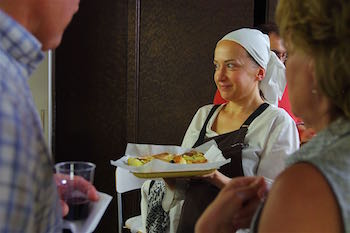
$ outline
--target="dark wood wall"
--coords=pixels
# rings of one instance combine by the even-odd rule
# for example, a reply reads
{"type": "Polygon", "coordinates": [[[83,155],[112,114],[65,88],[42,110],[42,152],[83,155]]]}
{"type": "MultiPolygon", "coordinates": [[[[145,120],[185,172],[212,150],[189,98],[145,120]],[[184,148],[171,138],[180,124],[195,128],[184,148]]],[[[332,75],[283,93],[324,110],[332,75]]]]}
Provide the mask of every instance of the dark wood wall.
{"type": "MultiPolygon", "coordinates": [[[[250,27],[265,20],[265,7],[259,11],[254,10],[254,6],[260,6],[261,0],[198,0],[194,1],[182,0],[101,0],[97,1],[81,0],[80,9],[65,32],[61,46],[55,50],[55,102],[53,150],[56,161],[73,160],[87,160],[97,164],[95,183],[97,189],[115,197],[95,232],[117,232],[117,213],[114,176],[115,168],[110,165],[110,159],[117,159],[123,155],[127,142],[162,144],[180,144],[185,131],[195,111],[201,106],[211,102],[216,89],[213,79],[213,50],[218,39],[228,32],[243,26],[250,27]]],[[[139,211],[139,194],[131,193],[124,198],[124,217],[129,217],[139,211]]]]}
{"type": "Polygon", "coordinates": [[[275,20],[275,14],[276,8],[278,1],[279,0],[268,0],[267,2],[267,6],[266,11],[267,9],[267,15],[266,22],[274,22],[275,20]]]}
{"type": "Polygon", "coordinates": [[[128,139],[144,143],[169,144],[180,144],[184,133],[195,111],[200,106],[211,102],[216,89],[213,79],[213,52],[217,40],[227,32],[240,27],[253,25],[253,1],[225,0],[207,1],[169,0],[157,0],[137,1],[129,1],[129,16],[139,15],[139,20],[129,19],[128,28],[132,31],[128,37],[129,51],[135,53],[129,54],[128,73],[129,91],[128,98],[132,104],[128,104],[129,120],[134,119],[131,125],[137,129],[128,132],[128,139]],[[139,11],[135,6],[139,1],[140,5],[139,11]],[[134,63],[138,60],[139,64],[134,63]],[[132,118],[136,115],[137,119],[132,118]]]}

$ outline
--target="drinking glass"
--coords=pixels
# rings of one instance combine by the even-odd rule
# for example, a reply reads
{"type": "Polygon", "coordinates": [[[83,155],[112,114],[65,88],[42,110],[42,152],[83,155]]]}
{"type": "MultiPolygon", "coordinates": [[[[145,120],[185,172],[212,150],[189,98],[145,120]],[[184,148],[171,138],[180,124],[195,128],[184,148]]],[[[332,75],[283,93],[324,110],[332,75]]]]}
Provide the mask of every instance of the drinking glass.
{"type": "Polygon", "coordinates": [[[70,220],[80,220],[84,219],[88,216],[89,212],[89,208],[90,202],[88,196],[88,187],[87,182],[93,184],[94,176],[95,169],[96,165],[90,162],[80,161],[69,161],[65,162],[60,162],[55,165],[56,175],[56,180],[58,180],[58,189],[62,199],[68,204],[69,208],[69,213],[63,218],[70,220]]]}

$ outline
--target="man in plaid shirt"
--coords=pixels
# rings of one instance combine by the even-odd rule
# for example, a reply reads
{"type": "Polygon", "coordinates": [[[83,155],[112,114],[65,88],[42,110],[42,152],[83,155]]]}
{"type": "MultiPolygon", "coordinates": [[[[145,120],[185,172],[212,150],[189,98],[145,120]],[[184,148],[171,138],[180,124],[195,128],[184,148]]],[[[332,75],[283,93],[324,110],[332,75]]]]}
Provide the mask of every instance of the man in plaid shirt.
{"type": "Polygon", "coordinates": [[[53,166],[48,149],[45,143],[40,122],[27,81],[33,71],[44,57],[42,50],[54,49],[59,45],[64,29],[70,21],[74,13],[78,10],[79,0],[0,0],[0,232],[16,232],[20,233],[29,232],[37,233],[44,232],[61,232],[62,214],[59,197],[53,175],[53,166]]]}

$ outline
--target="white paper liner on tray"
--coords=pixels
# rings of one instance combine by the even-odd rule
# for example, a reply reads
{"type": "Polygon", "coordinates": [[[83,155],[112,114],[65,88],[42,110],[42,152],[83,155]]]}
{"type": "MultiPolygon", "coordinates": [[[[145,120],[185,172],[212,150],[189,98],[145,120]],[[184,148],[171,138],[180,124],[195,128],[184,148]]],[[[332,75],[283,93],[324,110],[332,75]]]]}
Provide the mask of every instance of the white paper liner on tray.
{"type": "Polygon", "coordinates": [[[125,156],[115,161],[111,161],[111,164],[115,166],[124,168],[128,170],[133,173],[150,173],[173,172],[196,171],[200,171],[216,169],[231,161],[229,159],[225,159],[221,151],[213,140],[204,144],[199,147],[195,148],[195,150],[202,152],[208,161],[207,163],[195,164],[175,164],[162,161],[163,160],[154,159],[144,165],[136,167],[134,166],[129,166],[127,163],[127,159],[130,157],[136,157],[157,154],[165,152],[176,154],[181,154],[191,150],[191,149],[181,147],[177,146],[161,145],[143,144],[136,144],[130,143],[128,144],[125,152],[125,156]]]}

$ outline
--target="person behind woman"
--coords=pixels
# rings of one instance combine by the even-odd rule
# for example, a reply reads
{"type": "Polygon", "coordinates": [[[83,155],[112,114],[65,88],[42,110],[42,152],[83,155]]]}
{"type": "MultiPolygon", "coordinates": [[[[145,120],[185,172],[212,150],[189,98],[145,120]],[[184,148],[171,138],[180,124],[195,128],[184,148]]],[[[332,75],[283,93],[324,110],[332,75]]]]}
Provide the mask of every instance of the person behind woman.
{"type": "MultiPolygon", "coordinates": [[[[350,0],[280,0],[277,8],[276,19],[288,50],[287,70],[286,70],[290,101],[294,113],[318,132],[315,136],[288,160],[289,166],[275,181],[269,193],[264,206],[260,208],[253,221],[252,229],[261,232],[350,232],[350,78],[349,62],[350,58],[350,45],[348,41],[350,34],[350,0]]],[[[223,190],[201,217],[196,226],[196,232],[230,232],[234,229],[233,220],[242,207],[242,203],[246,204],[259,198],[264,190],[264,186],[262,180],[258,178],[233,179],[223,190]],[[213,220],[212,216],[221,216],[213,220]]]]}
{"type": "Polygon", "coordinates": [[[234,176],[249,176],[260,175],[272,180],[284,169],[284,159],[297,149],[299,145],[299,140],[297,130],[294,121],[284,110],[268,104],[264,100],[259,91],[259,83],[265,78],[267,82],[273,80],[273,77],[264,77],[266,72],[266,67],[276,68],[282,67],[284,73],[284,66],[278,66],[280,62],[275,54],[270,52],[268,36],[255,29],[244,28],[232,32],[223,37],[217,44],[214,55],[214,80],[222,96],[229,101],[221,105],[207,105],[200,108],[193,118],[183,140],[182,147],[190,148],[198,146],[211,139],[215,140],[226,158],[231,158],[231,163],[200,180],[194,179],[184,185],[188,188],[184,192],[183,183],[172,180],[167,180],[167,185],[160,181],[154,182],[146,182],[142,188],[142,202],[141,206],[144,226],[148,232],[193,232],[195,222],[204,209],[215,197],[220,189],[234,176]],[[166,214],[170,213],[170,219],[166,214]]]}

